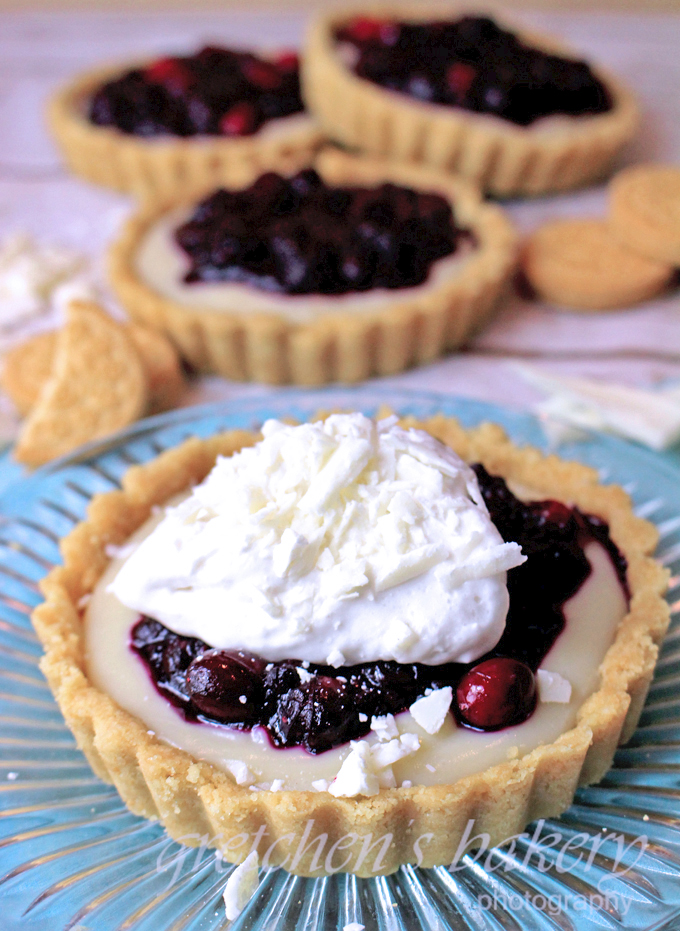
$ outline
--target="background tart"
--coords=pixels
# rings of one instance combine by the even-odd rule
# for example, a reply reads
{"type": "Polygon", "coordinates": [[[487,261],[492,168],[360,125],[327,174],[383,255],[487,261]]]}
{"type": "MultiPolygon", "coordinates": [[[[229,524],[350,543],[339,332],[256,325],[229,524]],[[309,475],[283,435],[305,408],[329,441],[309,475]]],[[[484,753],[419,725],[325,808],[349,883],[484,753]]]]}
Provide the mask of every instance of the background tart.
{"type": "MultiPolygon", "coordinates": [[[[488,424],[467,432],[454,421],[440,416],[415,426],[426,429],[471,462],[480,462],[491,472],[536,495],[567,502],[606,521],[613,539],[626,561],[631,605],[600,668],[600,688],[581,706],[575,726],[550,744],[450,784],[386,789],[369,798],[335,798],[324,792],[284,791],[250,791],[214,767],[160,741],[143,723],[124,711],[87,679],[81,611],[83,603],[108,565],[107,548],[124,543],[148,518],[153,508],[205,478],[219,454],[228,455],[258,439],[253,434],[236,431],[204,441],[193,439],[126,474],[122,490],[94,498],[87,518],[62,543],[64,565],[53,570],[42,584],[46,601],[34,611],[33,621],[47,652],[41,665],[70,727],[99,777],[115,784],[125,802],[137,814],[160,819],[173,837],[191,843],[207,836],[217,846],[242,831],[267,827],[270,841],[289,835],[300,839],[310,818],[331,845],[351,832],[378,837],[394,835],[380,872],[389,872],[415,859],[414,842],[424,832],[434,836],[424,852],[424,867],[451,862],[469,819],[475,819],[475,832],[489,832],[492,845],[516,833],[534,818],[554,816],[570,806],[577,785],[600,780],[609,767],[617,744],[629,739],[637,723],[670,614],[662,598],[668,574],[649,557],[658,537],[653,526],[633,515],[628,498],[620,488],[601,486],[593,469],[512,445],[499,428],[488,424]]],[[[311,849],[297,861],[292,871],[305,875],[316,872],[311,849]]],[[[227,859],[242,859],[246,852],[225,851],[227,859]]],[[[271,861],[284,854],[284,844],[271,861]]]]}
{"type": "Polygon", "coordinates": [[[322,136],[313,118],[305,111],[265,122],[258,131],[247,135],[198,135],[194,136],[156,135],[147,137],[124,132],[114,126],[97,125],[88,118],[89,102],[102,86],[134,68],[146,68],[151,61],[115,65],[91,71],[79,76],[55,94],[48,107],[49,125],[68,166],[73,172],[90,181],[120,191],[137,195],[170,193],[180,187],[205,183],[214,184],[238,182],[245,176],[277,166],[294,167],[308,160],[321,144],[322,136]]]}
{"type": "MultiPolygon", "coordinates": [[[[487,319],[513,271],[516,257],[516,238],[511,225],[499,208],[484,203],[476,188],[459,179],[417,167],[346,155],[338,150],[325,149],[312,164],[327,185],[374,188],[388,182],[418,191],[440,194],[451,204],[457,225],[471,231],[475,247],[457,259],[444,276],[431,275],[422,286],[382,290],[379,303],[371,303],[370,292],[326,297],[306,320],[295,316],[300,303],[296,295],[268,298],[266,290],[240,291],[217,309],[178,298],[140,272],[140,258],[150,233],[159,225],[187,213],[206,194],[206,186],[171,197],[149,199],[129,221],[110,253],[110,283],[131,317],[167,332],[192,366],[238,380],[253,380],[271,383],[317,384],[337,380],[350,383],[377,374],[389,374],[429,361],[460,344],[487,319]],[[258,301],[256,311],[244,309],[250,295],[258,301]]],[[[233,188],[244,188],[254,180],[253,176],[233,188]]]]}
{"type": "MultiPolygon", "coordinates": [[[[318,15],[308,32],[303,63],[303,91],[308,108],[316,115],[326,133],[343,144],[384,158],[421,164],[462,174],[496,195],[528,195],[574,188],[592,181],[605,173],[616,154],[634,133],[638,123],[638,110],[632,94],[615,79],[599,69],[591,69],[611,97],[611,110],[596,115],[547,117],[525,127],[501,118],[456,107],[430,103],[358,77],[337,52],[336,30],[357,16],[392,22],[424,23],[455,19],[466,14],[463,9],[398,6],[336,11],[318,15]]],[[[501,27],[509,29],[533,47],[568,58],[577,57],[553,38],[534,34],[501,22],[501,27]]]]}

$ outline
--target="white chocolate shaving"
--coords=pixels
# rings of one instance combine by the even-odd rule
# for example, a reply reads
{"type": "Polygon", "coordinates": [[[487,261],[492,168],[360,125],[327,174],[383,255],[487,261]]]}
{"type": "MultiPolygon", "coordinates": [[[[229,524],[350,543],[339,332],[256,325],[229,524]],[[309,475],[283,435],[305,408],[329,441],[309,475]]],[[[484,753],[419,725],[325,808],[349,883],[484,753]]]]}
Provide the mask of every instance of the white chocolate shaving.
{"type": "Polygon", "coordinates": [[[639,442],[655,450],[664,450],[680,441],[680,398],[673,389],[655,391],[587,379],[548,374],[534,366],[519,364],[514,367],[531,385],[549,396],[547,400],[538,404],[536,410],[554,439],[564,441],[575,439],[573,433],[559,431],[562,424],[568,429],[597,430],[614,434],[639,442]]]}

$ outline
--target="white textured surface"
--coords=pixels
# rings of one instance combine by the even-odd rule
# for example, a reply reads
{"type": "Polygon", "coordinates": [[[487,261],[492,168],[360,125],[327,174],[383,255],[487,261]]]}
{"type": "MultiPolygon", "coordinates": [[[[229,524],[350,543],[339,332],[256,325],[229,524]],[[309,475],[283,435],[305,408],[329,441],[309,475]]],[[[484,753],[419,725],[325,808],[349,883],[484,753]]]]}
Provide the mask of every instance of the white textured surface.
{"type": "Polygon", "coordinates": [[[350,741],[351,750],[344,760],[336,776],[329,785],[328,792],[336,797],[372,796],[378,794],[381,788],[393,788],[397,784],[392,769],[392,765],[418,751],[420,747],[420,741],[417,735],[410,733],[404,733],[389,741],[372,744],[365,740],[350,741]]]}
{"type": "Polygon", "coordinates": [[[452,702],[453,694],[451,686],[446,686],[423,696],[411,705],[409,709],[411,715],[417,723],[430,735],[436,734],[441,728],[449,711],[452,702]]]}
{"type": "MultiPolygon", "coordinates": [[[[42,124],[42,111],[47,96],[61,82],[86,67],[141,54],[183,51],[207,40],[268,46],[298,44],[304,21],[302,14],[230,12],[218,13],[72,13],[0,15],[0,237],[23,228],[49,242],[82,250],[97,260],[130,206],[127,199],[67,176],[42,124]]],[[[395,378],[381,380],[384,384],[444,391],[525,407],[539,397],[502,361],[511,356],[542,356],[551,371],[645,385],[680,376],[680,294],[676,294],[631,310],[592,316],[558,312],[517,299],[504,307],[489,328],[476,339],[469,351],[395,378]]],[[[643,109],[643,128],[624,160],[680,161],[680,95],[674,92],[680,85],[680,18],[669,15],[525,13],[521,19],[560,36],[618,74],[637,90],[643,109]]],[[[572,194],[507,205],[521,229],[528,231],[549,217],[602,212],[605,201],[603,186],[572,194]]],[[[203,379],[189,394],[185,403],[247,395],[264,390],[259,386],[233,384],[220,379],[203,379]]]]}
{"type": "Polygon", "coordinates": [[[394,416],[375,423],[359,413],[332,415],[322,422],[291,426],[272,419],[263,424],[261,443],[219,460],[207,478],[177,506],[170,508],[149,536],[130,554],[109,589],[126,606],[153,617],[177,633],[198,638],[218,649],[242,649],[275,661],[292,656],[336,666],[383,660],[411,663],[471,662],[491,648],[503,632],[508,603],[505,572],[525,561],[518,544],[503,541],[489,516],[473,472],[454,452],[422,431],[400,429],[394,416]]]}
{"type": "Polygon", "coordinates": [[[548,671],[544,669],[538,669],[536,677],[540,701],[545,702],[568,703],[571,697],[571,683],[565,678],[558,673],[548,671]]]}

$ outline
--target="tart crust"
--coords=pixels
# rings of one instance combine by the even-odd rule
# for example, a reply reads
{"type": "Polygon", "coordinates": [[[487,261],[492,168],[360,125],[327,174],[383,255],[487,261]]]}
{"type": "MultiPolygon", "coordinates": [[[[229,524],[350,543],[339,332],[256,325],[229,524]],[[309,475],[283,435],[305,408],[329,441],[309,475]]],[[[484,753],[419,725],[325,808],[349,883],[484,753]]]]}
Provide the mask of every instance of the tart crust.
{"type": "MultiPolygon", "coordinates": [[[[276,313],[241,313],[238,300],[226,311],[190,307],[163,296],[143,281],[134,264],[141,243],[149,228],[170,210],[197,202],[211,184],[174,197],[149,199],[131,218],[109,253],[109,279],[120,301],[133,318],[167,333],[187,359],[198,370],[216,372],[228,378],[278,384],[314,385],[332,381],[355,382],[373,376],[397,373],[410,366],[427,363],[460,344],[487,320],[516,265],[517,242],[513,227],[499,208],[483,202],[477,189],[462,180],[423,168],[348,155],[328,147],[312,162],[318,173],[330,184],[378,185],[388,181],[415,189],[441,193],[455,208],[457,222],[472,229],[478,244],[453,277],[435,286],[395,290],[388,307],[349,313],[340,309],[320,315],[309,323],[295,323],[276,313]]],[[[254,180],[255,175],[232,187],[245,187],[254,180]]]]}
{"type": "Polygon", "coordinates": [[[281,119],[269,132],[260,131],[249,136],[231,138],[212,136],[189,137],[161,136],[150,139],[124,133],[114,127],[97,126],[86,118],[85,103],[101,85],[133,67],[142,67],[149,62],[133,62],[93,70],[79,76],[55,94],[48,106],[48,123],[70,170],[91,182],[138,196],[170,194],[178,189],[204,183],[213,185],[239,183],[243,177],[281,166],[292,169],[308,160],[323,142],[322,133],[312,117],[304,113],[281,119]],[[284,119],[291,120],[288,128],[282,126],[284,119]]]}
{"type": "Polygon", "coordinates": [[[613,540],[627,559],[631,605],[600,668],[601,686],[580,708],[575,726],[552,743],[451,784],[388,789],[371,798],[335,798],[328,793],[307,791],[255,792],[235,784],[228,775],[159,740],[137,719],[92,685],[86,675],[81,600],[92,590],[108,563],[107,545],[121,545],[149,516],[153,507],[205,478],[219,455],[228,455],[258,440],[254,434],[236,430],[205,440],[192,439],[143,466],[133,467],[124,478],[122,490],[94,497],[86,519],[61,542],[64,565],[53,569],[40,585],[46,600],[33,613],[33,622],[46,651],[40,665],[74,735],[97,775],[115,785],[128,807],[136,814],[160,820],[174,839],[192,845],[220,846],[227,861],[243,861],[250,845],[235,850],[229,839],[267,829],[266,848],[278,839],[269,861],[299,875],[324,875],[343,859],[341,840],[354,832],[371,844],[393,834],[379,870],[374,868],[375,853],[361,864],[360,858],[341,868],[364,876],[390,872],[417,859],[416,838],[428,833],[420,864],[426,867],[451,863],[470,819],[474,819],[474,834],[488,832],[492,846],[519,832],[533,819],[556,816],[568,808],[578,785],[599,781],[610,767],[616,746],[630,738],[639,718],[669,618],[669,608],[663,599],[668,573],[649,556],[658,541],[655,527],[633,515],[628,497],[619,486],[601,486],[594,469],[513,445],[498,426],[487,424],[466,432],[456,421],[439,415],[423,423],[407,420],[403,424],[425,429],[466,458],[538,495],[560,499],[607,520],[613,540]],[[327,834],[323,855],[314,863],[317,846],[309,841],[327,834]],[[300,840],[309,845],[303,855],[290,859],[300,840]],[[324,857],[335,842],[339,852],[334,861],[324,857]]]}
{"type": "MultiPolygon", "coordinates": [[[[607,113],[581,117],[551,117],[525,128],[498,117],[415,100],[355,75],[341,60],[335,48],[334,30],[355,15],[367,15],[366,9],[345,9],[318,15],[309,27],[302,69],[302,84],[305,101],[329,136],[343,144],[388,159],[428,165],[436,169],[460,173],[496,195],[534,195],[552,191],[564,191],[587,184],[605,174],[618,151],[633,136],[640,117],[634,97],[617,79],[597,68],[591,69],[612,95],[613,107],[607,113]]],[[[368,15],[412,22],[434,21],[466,13],[464,8],[418,6],[388,6],[371,9],[368,15]]],[[[534,47],[570,58],[575,54],[553,38],[529,32],[495,17],[502,26],[509,28],[534,47]]]]}

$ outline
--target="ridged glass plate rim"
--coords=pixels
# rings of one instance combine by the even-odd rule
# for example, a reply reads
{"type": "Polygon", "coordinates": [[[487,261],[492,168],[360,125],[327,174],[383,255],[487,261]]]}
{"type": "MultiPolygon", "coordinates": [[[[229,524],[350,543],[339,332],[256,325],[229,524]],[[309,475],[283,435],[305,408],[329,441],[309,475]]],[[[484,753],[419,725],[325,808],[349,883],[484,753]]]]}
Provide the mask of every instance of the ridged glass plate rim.
{"type": "MultiPolygon", "coordinates": [[[[539,423],[530,415],[483,402],[432,392],[393,390],[380,387],[289,389],[169,413],[143,422],[103,442],[96,442],[0,491],[0,927],[5,931],[40,929],[194,931],[227,927],[220,895],[231,868],[220,864],[209,851],[189,851],[170,841],[160,827],[129,814],[113,789],[95,778],[74,743],[36,665],[41,652],[27,616],[40,597],[36,583],[58,559],[57,539],[82,517],[92,493],[114,489],[127,468],[192,435],[206,436],[218,429],[255,428],[270,416],[307,418],[319,410],[356,409],[372,414],[384,406],[423,418],[439,411],[459,418],[467,427],[486,419],[502,424],[515,442],[547,447],[539,423]]],[[[464,856],[459,871],[402,869],[391,876],[365,880],[343,875],[307,880],[278,871],[262,872],[259,890],[232,928],[262,931],[272,929],[341,929],[352,921],[379,931],[521,929],[562,931],[619,928],[658,931],[680,927],[680,582],[680,470],[673,459],[611,437],[593,434],[584,441],[559,448],[560,455],[596,466],[605,481],[621,482],[634,499],[639,514],[655,521],[661,532],[660,558],[671,568],[672,624],[639,729],[631,742],[617,753],[615,765],[601,785],[581,789],[572,808],[561,818],[539,824],[541,840],[559,833],[562,843],[548,850],[536,846],[536,824],[511,852],[497,853],[484,870],[484,857],[464,856]]]]}

